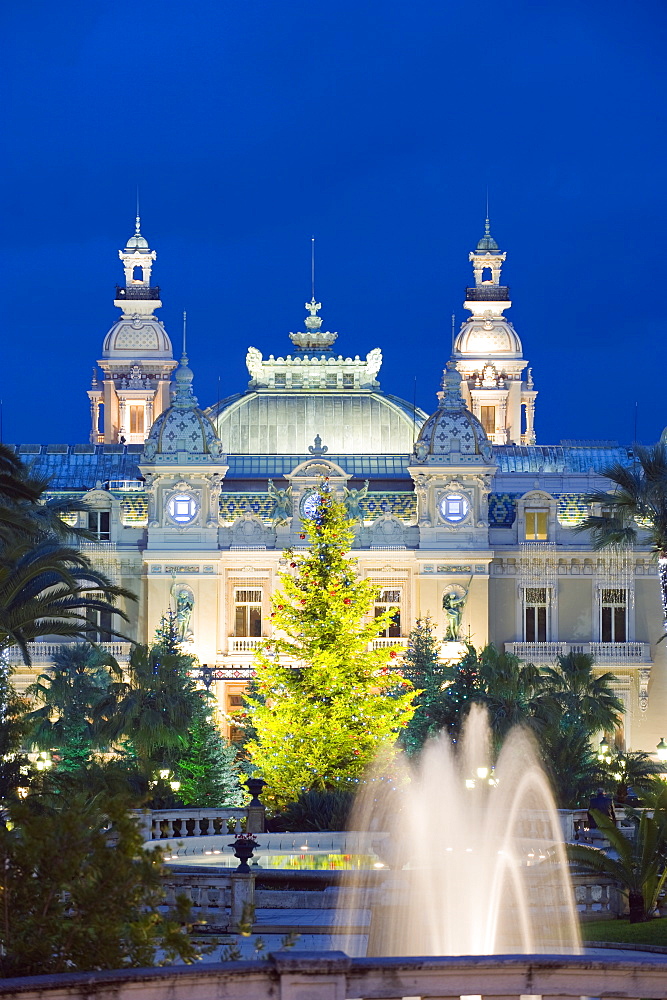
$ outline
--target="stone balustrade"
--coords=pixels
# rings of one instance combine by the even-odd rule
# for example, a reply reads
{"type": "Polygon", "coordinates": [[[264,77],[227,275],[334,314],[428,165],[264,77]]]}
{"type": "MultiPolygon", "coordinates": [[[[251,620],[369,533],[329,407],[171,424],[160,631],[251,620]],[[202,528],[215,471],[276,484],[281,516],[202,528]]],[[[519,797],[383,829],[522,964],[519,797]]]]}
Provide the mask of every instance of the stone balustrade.
{"type": "Polygon", "coordinates": [[[643,665],[650,666],[652,661],[650,644],[636,641],[622,642],[574,642],[554,640],[542,642],[506,642],[504,646],[506,652],[514,654],[522,660],[540,665],[550,665],[556,662],[557,657],[566,655],[570,652],[577,654],[588,654],[593,657],[595,664],[605,664],[629,667],[643,665]]]}
{"type": "Polygon", "coordinates": [[[392,1000],[413,996],[428,1000],[476,996],[486,998],[556,997],[567,1000],[588,996],[613,997],[617,1000],[667,999],[667,964],[653,956],[629,958],[551,955],[349,959],[343,952],[312,952],[286,951],[272,953],[266,961],[203,963],[196,966],[78,973],[1,980],[0,996],[30,1000],[91,1000],[131,1000],[167,997],[171,1000],[209,1000],[228,997],[237,1000],[345,1000],[349,998],[392,1000]]]}
{"type": "Polygon", "coordinates": [[[244,807],[203,808],[182,808],[151,810],[134,810],[146,841],[154,841],[185,840],[189,838],[216,837],[232,835],[242,831],[242,819],[246,819],[246,831],[260,834],[264,829],[264,806],[250,806],[244,807]]]}

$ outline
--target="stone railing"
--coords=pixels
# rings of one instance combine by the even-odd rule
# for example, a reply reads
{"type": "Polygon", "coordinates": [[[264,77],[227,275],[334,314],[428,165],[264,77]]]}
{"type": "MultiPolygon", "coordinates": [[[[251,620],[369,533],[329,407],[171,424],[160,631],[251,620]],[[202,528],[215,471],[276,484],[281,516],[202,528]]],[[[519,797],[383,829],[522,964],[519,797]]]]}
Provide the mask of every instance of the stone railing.
{"type": "Polygon", "coordinates": [[[373,640],[370,644],[370,646],[373,651],[383,649],[385,648],[398,647],[406,648],[408,644],[408,638],[402,637],[389,638],[387,637],[381,637],[373,640]]]}
{"type": "Polygon", "coordinates": [[[256,649],[267,641],[266,637],[242,637],[230,636],[228,639],[228,653],[237,653],[254,652],[256,649]]]}
{"type": "Polygon", "coordinates": [[[260,804],[243,807],[205,808],[182,808],[151,810],[135,810],[145,841],[182,841],[188,838],[214,837],[231,835],[242,832],[242,819],[246,820],[246,827],[247,832],[260,833],[264,831],[264,807],[260,804]]]}
{"type": "Polygon", "coordinates": [[[558,997],[567,1000],[588,996],[633,1000],[640,997],[664,1000],[667,996],[666,965],[653,957],[629,958],[550,955],[350,959],[342,952],[309,952],[287,951],[272,953],[266,961],[246,961],[194,966],[36,976],[0,981],[0,996],[33,1000],[80,1000],[81,996],[120,1000],[169,996],[170,1000],[205,1000],[212,997],[232,997],[236,1000],[289,1000],[344,1000],[351,997],[390,1000],[418,996],[425,1000],[476,996],[485,998],[558,997]]]}
{"type": "MultiPolygon", "coordinates": [[[[28,648],[31,658],[34,667],[40,667],[51,662],[53,656],[63,645],[67,645],[67,639],[54,642],[41,641],[28,643],[28,648]]],[[[99,644],[100,648],[109,653],[116,659],[124,662],[128,660],[133,646],[131,642],[104,642],[99,644]]],[[[14,646],[6,650],[5,655],[10,664],[24,664],[19,648],[14,646]]]]}
{"type": "Polygon", "coordinates": [[[650,643],[636,642],[593,642],[575,643],[566,641],[526,642],[505,642],[505,651],[514,654],[522,660],[539,664],[553,664],[558,656],[565,655],[571,651],[578,654],[583,653],[592,655],[596,664],[616,664],[626,666],[652,663],[650,643]]]}

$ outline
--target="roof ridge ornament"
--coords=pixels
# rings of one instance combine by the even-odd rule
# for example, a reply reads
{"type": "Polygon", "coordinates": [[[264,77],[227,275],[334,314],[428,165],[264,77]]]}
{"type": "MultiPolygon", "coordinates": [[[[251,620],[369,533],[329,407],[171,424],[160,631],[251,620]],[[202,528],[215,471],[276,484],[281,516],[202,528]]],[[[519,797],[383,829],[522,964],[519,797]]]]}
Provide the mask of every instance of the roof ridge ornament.
{"type": "Polygon", "coordinates": [[[309,453],[314,456],[322,456],[328,452],[328,446],[322,444],[322,440],[319,434],[317,434],[314,439],[314,445],[310,445],[308,449],[309,453]]]}

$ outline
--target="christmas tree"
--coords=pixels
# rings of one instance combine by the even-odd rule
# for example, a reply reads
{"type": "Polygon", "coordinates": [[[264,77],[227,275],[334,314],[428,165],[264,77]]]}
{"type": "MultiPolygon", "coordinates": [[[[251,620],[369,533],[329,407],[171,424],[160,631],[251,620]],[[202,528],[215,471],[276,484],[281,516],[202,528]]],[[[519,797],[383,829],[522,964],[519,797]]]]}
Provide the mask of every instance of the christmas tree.
{"type": "Polygon", "coordinates": [[[174,766],[175,776],[180,782],[178,797],[183,804],[204,807],[243,806],[247,799],[247,791],[239,783],[241,769],[237,757],[237,749],[224,738],[213,716],[213,708],[209,696],[200,691],[201,704],[196,711],[190,727],[186,746],[178,756],[174,766]]]}
{"type": "Polygon", "coordinates": [[[419,753],[428,737],[435,735],[448,724],[451,712],[446,690],[454,678],[454,670],[440,660],[440,644],[434,633],[434,624],[428,616],[417,621],[410,635],[403,668],[403,672],[418,692],[415,702],[415,712],[404,732],[401,742],[410,756],[419,753]]]}
{"type": "Polygon", "coordinates": [[[308,538],[311,548],[304,554],[286,550],[289,569],[281,574],[282,590],[273,597],[272,623],[277,635],[257,655],[255,686],[257,694],[246,697],[247,711],[253,734],[245,748],[254,766],[269,785],[263,798],[280,807],[312,789],[351,788],[378,753],[392,748],[400,731],[412,717],[412,692],[410,683],[392,668],[398,656],[396,649],[369,650],[369,644],[391,625],[393,610],[372,618],[377,586],[356,575],[356,562],[348,557],[354,534],[343,503],[337,501],[324,483],[318,493],[315,514],[303,522],[302,540],[308,538]]]}
{"type": "Polygon", "coordinates": [[[443,721],[454,741],[458,739],[466,717],[473,702],[485,702],[484,690],[480,674],[480,666],[477,651],[469,644],[464,657],[452,668],[453,681],[447,688],[443,705],[443,721]]]}

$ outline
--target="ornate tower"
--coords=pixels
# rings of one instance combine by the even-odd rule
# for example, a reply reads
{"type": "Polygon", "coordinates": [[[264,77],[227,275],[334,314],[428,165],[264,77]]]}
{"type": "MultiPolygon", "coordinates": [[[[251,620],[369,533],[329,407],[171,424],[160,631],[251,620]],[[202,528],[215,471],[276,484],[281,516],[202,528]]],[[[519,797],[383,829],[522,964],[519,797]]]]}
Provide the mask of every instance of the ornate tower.
{"type": "Polygon", "coordinates": [[[490,225],[487,217],[484,235],[468,258],[473,264],[474,286],[467,288],[464,306],[473,315],[463,323],[453,347],[453,358],[463,378],[463,395],[466,403],[482,424],[487,435],[494,444],[535,444],[534,404],[536,393],[529,368],[525,380],[522,373],[528,363],[523,359],[521,342],[513,326],[502,313],[511,306],[508,287],[501,284],[501,270],[507,254],[499,251],[498,245],[490,233],[490,225]]]}
{"type": "Polygon", "coordinates": [[[481,423],[466,407],[462,394],[462,381],[454,361],[449,361],[443,375],[443,391],[439,393],[439,407],[422,426],[408,469],[415,484],[421,549],[488,550],[488,496],[496,469],[491,446],[481,423]]]}
{"type": "Polygon", "coordinates": [[[104,378],[99,382],[95,372],[89,394],[91,408],[91,443],[144,443],[153,422],[169,405],[171,373],[176,366],[169,337],[162,323],[153,313],[162,305],[159,286],[151,286],[152,267],[157,255],[140,232],[140,219],[137,215],[134,234],[119,253],[124,268],[125,286],[117,286],[114,304],[123,313],[109,331],[104,341],[102,357],[98,362],[104,378]]]}

